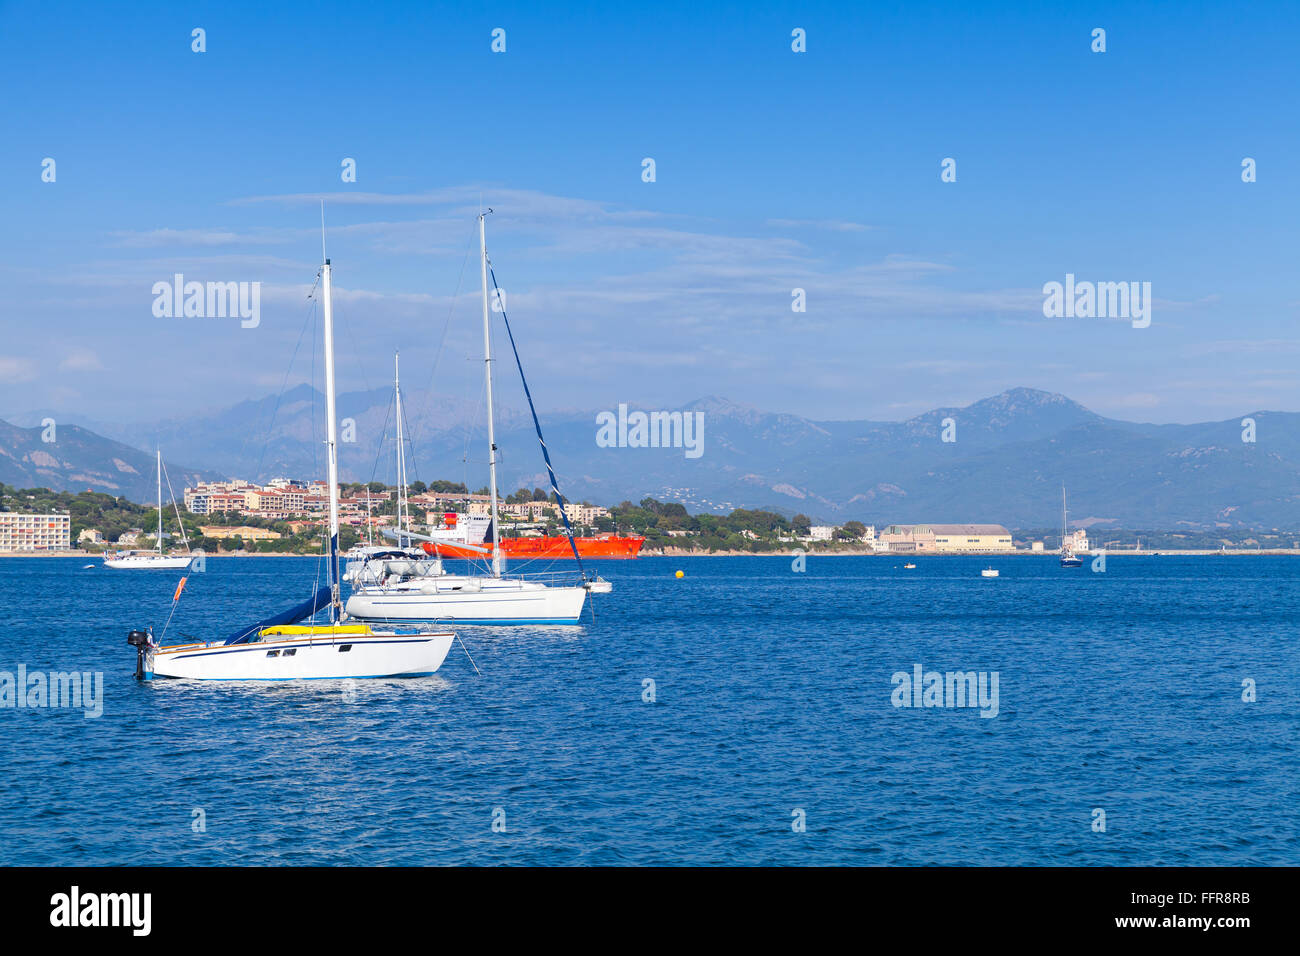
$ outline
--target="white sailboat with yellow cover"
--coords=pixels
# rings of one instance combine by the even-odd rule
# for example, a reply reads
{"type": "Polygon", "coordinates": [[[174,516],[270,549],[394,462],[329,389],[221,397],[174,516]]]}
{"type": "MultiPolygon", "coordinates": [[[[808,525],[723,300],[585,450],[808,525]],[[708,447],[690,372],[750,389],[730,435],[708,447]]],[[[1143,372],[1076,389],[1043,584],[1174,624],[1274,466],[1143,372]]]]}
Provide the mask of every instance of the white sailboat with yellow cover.
{"type": "MultiPolygon", "coordinates": [[[[206,680],[298,680],[427,676],[439,670],[456,636],[451,631],[426,627],[377,627],[348,620],[341,614],[336,400],[330,260],[325,258],[321,274],[325,368],[329,502],[328,587],[320,587],[310,600],[250,625],[222,640],[174,645],[156,643],[150,630],[132,630],[127,643],[137,648],[137,677],[144,679],[160,677],[206,680]],[[328,613],[327,623],[304,623],[320,610],[328,613]]],[[[186,583],[182,577],[173,600],[173,611],[186,583]]]]}

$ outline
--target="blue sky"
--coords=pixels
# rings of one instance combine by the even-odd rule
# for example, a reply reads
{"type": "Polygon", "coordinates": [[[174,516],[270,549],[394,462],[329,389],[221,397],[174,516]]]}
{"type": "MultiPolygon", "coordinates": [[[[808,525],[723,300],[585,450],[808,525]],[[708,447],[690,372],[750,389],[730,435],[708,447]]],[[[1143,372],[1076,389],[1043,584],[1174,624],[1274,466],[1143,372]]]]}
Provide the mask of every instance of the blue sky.
{"type": "Polygon", "coordinates": [[[43,5],[0,1],[1,303],[0,418],[21,419],[37,409],[141,422],[262,396],[310,375],[302,360],[290,367],[320,253],[318,196],[326,197],[344,389],[381,386],[399,346],[408,384],[456,397],[478,396],[477,275],[469,250],[479,200],[492,207],[488,240],[539,404],[544,408],[674,407],[707,394],[820,419],[896,419],[1023,385],[1062,392],[1107,415],[1158,422],[1220,419],[1259,409],[1300,410],[1296,242],[1300,76],[1293,63],[1300,22],[1296,5],[1163,4],[830,5],[592,5],[314,4],[43,5]],[[1151,281],[1155,303],[1149,329],[1110,319],[1044,319],[1042,285],[1069,274],[1096,281],[1151,281]],[[151,286],[178,271],[191,280],[262,282],[262,323],[153,317],[151,286]],[[957,159],[957,182],[939,181],[944,157],[957,159]],[[1241,182],[1242,158],[1257,160],[1258,182],[1241,182]],[[806,289],[807,313],[790,311],[792,288],[806,289]],[[357,183],[339,180],[344,157],[357,160],[357,183]],[[793,28],[807,30],[807,53],[790,51],[793,28]],[[1090,51],[1093,28],[1106,29],[1107,52],[1090,51]],[[206,53],[191,52],[192,28],[206,30],[206,53]],[[642,158],[655,158],[657,182],[641,181],[642,158]],[[495,27],[506,29],[506,53],[489,49],[495,27]],[[56,182],[41,182],[43,158],[56,159],[56,182]]]}

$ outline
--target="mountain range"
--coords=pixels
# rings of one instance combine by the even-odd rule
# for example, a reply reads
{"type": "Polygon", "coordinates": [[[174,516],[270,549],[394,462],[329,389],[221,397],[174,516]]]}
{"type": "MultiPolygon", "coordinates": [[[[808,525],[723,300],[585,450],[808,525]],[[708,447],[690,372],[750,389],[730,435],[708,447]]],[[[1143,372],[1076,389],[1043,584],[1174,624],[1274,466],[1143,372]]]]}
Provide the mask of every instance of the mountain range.
{"type": "MultiPolygon", "coordinates": [[[[1176,529],[1240,528],[1289,530],[1300,527],[1300,413],[1257,411],[1217,423],[1152,425],[1106,418],[1059,394],[1017,387],[962,408],[939,408],[900,422],[814,420],[756,409],[715,397],[700,398],[676,411],[703,415],[703,454],[689,458],[683,448],[600,447],[597,443],[597,410],[543,414],[546,442],[566,497],[603,504],[650,496],[683,503],[693,511],[765,508],[837,523],[852,519],[873,523],[1000,523],[1012,528],[1052,528],[1060,523],[1062,482],[1070,489],[1071,526],[1176,529]]],[[[322,396],[305,384],[270,397],[195,416],[138,425],[116,425],[83,418],[81,426],[60,426],[57,444],[40,442],[40,429],[0,423],[0,482],[78,489],[90,486],[146,501],[153,498],[152,452],[160,444],[173,477],[237,476],[257,480],[278,476],[316,477],[322,474],[322,396]]],[[[474,489],[487,483],[482,405],[404,392],[411,478],[461,480],[474,489]]],[[[344,421],[340,463],[343,479],[394,481],[392,389],[341,394],[338,413],[344,421]]],[[[529,415],[498,408],[501,490],[548,485],[529,415]]]]}
{"type": "MultiPolygon", "coordinates": [[[[22,428],[0,419],[0,483],[23,488],[44,487],[62,491],[100,491],[142,503],[156,501],[158,487],[156,455],[73,424],[22,428]]],[[[180,467],[165,462],[166,480],[179,498],[185,486],[200,480],[220,477],[216,471],[180,467]]],[[[166,498],[167,483],[162,487],[166,498]]]]}

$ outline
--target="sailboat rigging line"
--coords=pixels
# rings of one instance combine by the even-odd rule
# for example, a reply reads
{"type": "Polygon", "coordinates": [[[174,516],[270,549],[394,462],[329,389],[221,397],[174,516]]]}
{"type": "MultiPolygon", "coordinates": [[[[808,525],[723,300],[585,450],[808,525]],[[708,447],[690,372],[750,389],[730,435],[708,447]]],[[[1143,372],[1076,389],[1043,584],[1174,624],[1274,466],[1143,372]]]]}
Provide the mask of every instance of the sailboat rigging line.
{"type": "MultiPolygon", "coordinates": [[[[486,384],[481,382],[479,397],[473,415],[464,421],[464,442],[462,456],[462,483],[466,489],[466,494],[469,495],[469,473],[468,464],[470,463],[469,452],[470,441],[474,426],[478,420],[480,411],[483,409],[486,384]]],[[[476,459],[474,463],[479,463],[476,459]]]]}
{"type": "Polygon", "coordinates": [[[469,653],[458,633],[455,634],[455,635],[462,648],[478,676],[482,676],[480,671],[477,666],[472,657],[469,653]]]}
{"type": "MultiPolygon", "coordinates": [[[[428,385],[425,390],[424,403],[418,420],[428,421],[430,408],[433,396],[433,388],[437,370],[446,342],[456,303],[463,285],[463,280],[473,242],[474,233],[472,230],[467,241],[466,250],[455,291],[450,301],[447,316],[431,368],[429,376],[428,385]]],[[[411,438],[413,449],[416,437],[413,433],[411,438]]]]}
{"type": "Polygon", "coordinates": [[[158,641],[160,643],[165,639],[168,627],[178,604],[179,596],[173,598],[168,616],[165,622],[158,641]]]}
{"type": "Polygon", "coordinates": [[[382,457],[384,443],[387,437],[387,427],[394,403],[394,398],[390,395],[389,401],[386,410],[385,419],[381,431],[381,437],[376,449],[375,457],[370,481],[374,481],[377,476],[380,458],[382,457]]]}
{"type": "Polygon", "coordinates": [[[357,341],[355,331],[350,323],[343,323],[346,327],[350,342],[352,346],[352,356],[358,369],[360,370],[363,382],[366,392],[371,390],[365,368],[361,358],[361,353],[357,345],[357,341]]]}
{"type": "MultiPolygon", "coordinates": [[[[183,544],[187,552],[190,550],[186,533],[173,490],[170,484],[170,479],[165,464],[160,460],[162,470],[168,489],[176,515],[181,534],[183,544]]],[[[159,545],[161,549],[161,541],[159,545]]]]}
{"type": "MultiPolygon", "coordinates": [[[[313,296],[316,288],[315,283],[308,297],[312,302],[306,311],[304,323],[284,375],[269,422],[264,434],[257,467],[252,477],[254,481],[260,475],[280,405],[287,386],[287,380],[292,371],[293,366],[309,325],[315,324],[311,321],[315,313],[316,302],[313,296]]],[[[248,436],[245,436],[244,445],[239,456],[243,459],[243,451],[248,442],[248,436]]],[[[313,365],[313,409],[314,407],[314,363],[313,365]]],[[[313,338],[313,359],[314,357],[314,336],[313,338]]]]}
{"type": "Polygon", "coordinates": [[[488,271],[491,276],[494,289],[515,359],[541,448],[552,488],[554,492],[570,545],[581,576],[585,579],[586,575],[574,537],[565,506],[565,500],[559,489],[558,484],[544,439],[535,407],[508,319],[503,299],[493,270],[489,264],[488,271]]]}
{"type": "Polygon", "coordinates": [[[410,450],[407,456],[413,463],[416,481],[420,480],[418,460],[415,455],[415,445],[414,438],[412,434],[410,420],[404,407],[401,412],[401,417],[405,430],[403,444],[410,450]]]}

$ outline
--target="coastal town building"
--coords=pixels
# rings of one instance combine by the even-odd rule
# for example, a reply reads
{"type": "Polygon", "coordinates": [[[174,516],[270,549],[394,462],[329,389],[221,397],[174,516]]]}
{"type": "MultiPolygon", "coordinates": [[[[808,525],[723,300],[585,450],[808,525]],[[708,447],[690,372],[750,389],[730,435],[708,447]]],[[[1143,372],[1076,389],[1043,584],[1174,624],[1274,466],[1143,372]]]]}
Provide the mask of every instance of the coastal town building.
{"type": "MultiPolygon", "coordinates": [[[[260,486],[238,479],[214,482],[202,482],[184,492],[185,508],[197,515],[238,514],[270,521],[290,520],[295,531],[304,525],[300,519],[316,517],[326,511],[328,498],[326,483],[280,477],[260,486]]],[[[381,526],[392,524],[391,504],[395,491],[386,490],[364,490],[340,497],[340,522],[350,527],[381,526]]],[[[421,507],[438,514],[453,511],[477,515],[490,515],[490,496],[483,494],[424,492],[409,497],[412,508],[421,507]]],[[[516,503],[499,502],[499,512],[503,517],[536,522],[559,520],[559,507],[550,501],[540,500],[516,503]]],[[[571,522],[576,525],[592,525],[598,518],[610,516],[608,509],[587,504],[567,503],[566,508],[571,522]]]]}
{"type": "Polygon", "coordinates": [[[890,525],[878,536],[887,551],[904,553],[985,552],[1008,551],[1014,550],[1011,534],[1004,526],[989,524],[918,524],[914,525],[890,525]]]}
{"type": "Polygon", "coordinates": [[[566,510],[572,522],[584,525],[593,525],[598,519],[610,517],[610,513],[608,509],[598,506],[566,502],[566,510]]]}
{"type": "Polygon", "coordinates": [[[0,512],[0,552],[32,552],[66,550],[70,548],[70,533],[71,521],[69,513],[30,514],[14,512],[0,512]]]}
{"type": "Polygon", "coordinates": [[[262,528],[245,526],[232,526],[210,525],[199,527],[204,537],[215,539],[227,539],[237,537],[244,541],[273,540],[282,538],[281,533],[262,528]]]}

